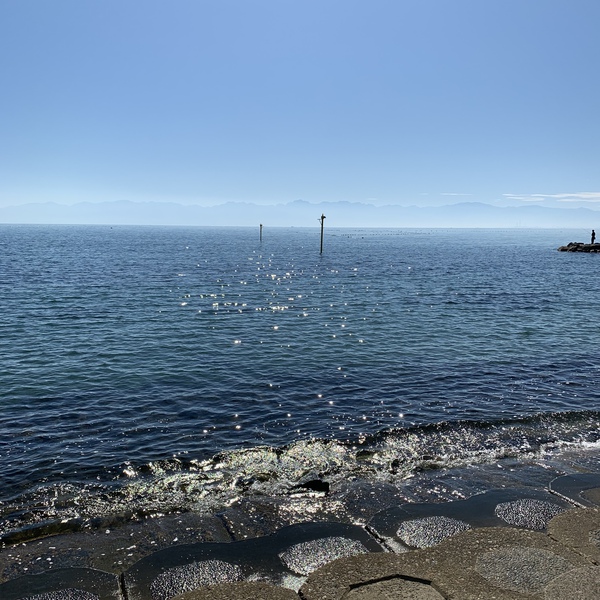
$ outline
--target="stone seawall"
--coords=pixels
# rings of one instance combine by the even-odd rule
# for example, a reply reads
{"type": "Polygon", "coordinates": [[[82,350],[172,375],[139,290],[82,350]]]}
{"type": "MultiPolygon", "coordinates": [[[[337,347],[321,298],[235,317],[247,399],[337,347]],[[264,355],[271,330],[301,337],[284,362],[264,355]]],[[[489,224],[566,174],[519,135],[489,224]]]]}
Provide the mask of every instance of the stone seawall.
{"type": "MultiPolygon", "coordinates": [[[[359,523],[307,521],[283,527],[268,535],[206,541],[202,527],[190,532],[191,521],[181,522],[180,534],[160,549],[152,522],[142,525],[141,537],[134,531],[124,531],[119,546],[112,551],[97,541],[100,536],[110,537],[108,531],[88,532],[46,538],[10,546],[0,552],[0,591],[1,600],[380,600],[387,598],[421,600],[598,600],[600,587],[600,473],[583,469],[584,465],[597,466],[597,452],[590,456],[572,455],[573,463],[560,463],[571,472],[552,478],[553,468],[546,473],[547,485],[522,488],[510,486],[512,471],[506,472],[507,485],[465,498],[456,493],[448,502],[393,502],[359,523]],[[150,547],[137,548],[144,539],[150,547]],[[137,551],[145,555],[137,561],[134,556],[137,551]],[[124,550],[129,560],[119,560],[124,550]]],[[[520,466],[533,476],[540,466],[533,463],[520,466]]],[[[440,486],[461,482],[441,474],[440,486]]],[[[377,493],[368,494],[377,505],[377,493]]],[[[318,498],[311,496],[305,500],[317,503],[318,498]]]]}

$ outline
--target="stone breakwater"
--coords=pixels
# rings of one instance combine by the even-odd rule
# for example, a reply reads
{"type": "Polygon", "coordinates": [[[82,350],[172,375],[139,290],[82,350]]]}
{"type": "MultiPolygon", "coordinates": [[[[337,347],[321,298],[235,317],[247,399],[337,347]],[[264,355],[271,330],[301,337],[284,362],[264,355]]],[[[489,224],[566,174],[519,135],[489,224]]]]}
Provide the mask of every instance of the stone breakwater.
{"type": "MultiPolygon", "coordinates": [[[[0,567],[4,583],[0,585],[0,599],[9,600],[372,600],[390,598],[398,600],[476,600],[481,599],[598,600],[600,587],[600,472],[574,472],[550,479],[545,487],[506,487],[451,501],[394,503],[374,512],[363,524],[322,521],[296,523],[261,536],[236,535],[230,515],[229,541],[214,530],[179,515],[179,537],[153,552],[160,540],[160,520],[139,530],[122,530],[118,548],[99,542],[109,531],[86,535],[58,536],[7,547],[0,554],[0,567]],[[140,558],[134,558],[143,542],[149,545],[140,558]],[[131,561],[114,560],[131,554],[131,561]]],[[[238,530],[245,519],[239,519],[238,530]]]]}
{"type": "Polygon", "coordinates": [[[600,243],[594,243],[594,244],[579,242],[571,242],[564,246],[560,246],[557,251],[568,252],[577,252],[596,253],[600,252],[600,243]]]}

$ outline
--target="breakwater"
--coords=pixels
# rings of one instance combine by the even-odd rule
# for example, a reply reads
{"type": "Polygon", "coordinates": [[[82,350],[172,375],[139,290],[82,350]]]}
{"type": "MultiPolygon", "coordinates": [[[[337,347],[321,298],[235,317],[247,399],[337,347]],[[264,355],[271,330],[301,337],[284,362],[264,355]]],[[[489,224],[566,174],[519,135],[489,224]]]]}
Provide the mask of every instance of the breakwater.
{"type": "Polygon", "coordinates": [[[560,246],[557,251],[568,252],[575,252],[596,253],[600,252],[600,243],[596,243],[592,244],[580,242],[571,242],[564,246],[560,246]]]}

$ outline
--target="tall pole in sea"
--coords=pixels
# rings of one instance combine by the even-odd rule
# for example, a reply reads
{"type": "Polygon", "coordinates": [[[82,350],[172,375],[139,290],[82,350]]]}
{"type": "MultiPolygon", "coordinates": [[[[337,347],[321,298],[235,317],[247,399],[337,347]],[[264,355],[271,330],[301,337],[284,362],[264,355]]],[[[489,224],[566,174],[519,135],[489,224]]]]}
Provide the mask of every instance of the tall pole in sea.
{"type": "Polygon", "coordinates": [[[324,225],[324,221],[326,217],[323,213],[319,219],[321,223],[321,228],[320,247],[320,252],[322,255],[323,251],[323,245],[324,225]]]}

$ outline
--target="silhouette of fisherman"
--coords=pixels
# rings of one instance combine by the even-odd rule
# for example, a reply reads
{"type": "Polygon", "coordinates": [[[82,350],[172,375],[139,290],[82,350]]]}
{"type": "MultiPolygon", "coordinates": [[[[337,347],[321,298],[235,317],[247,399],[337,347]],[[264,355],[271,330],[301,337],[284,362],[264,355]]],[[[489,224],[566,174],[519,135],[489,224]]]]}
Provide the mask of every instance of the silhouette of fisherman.
{"type": "Polygon", "coordinates": [[[595,230],[592,230],[591,235],[591,244],[593,244],[595,243],[596,233],[595,235],[595,230]]]}

